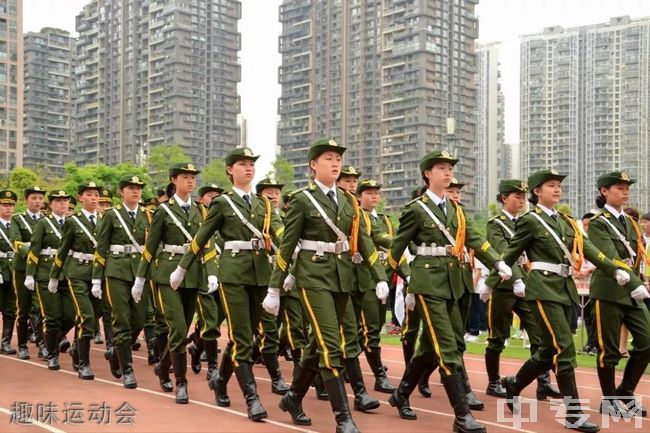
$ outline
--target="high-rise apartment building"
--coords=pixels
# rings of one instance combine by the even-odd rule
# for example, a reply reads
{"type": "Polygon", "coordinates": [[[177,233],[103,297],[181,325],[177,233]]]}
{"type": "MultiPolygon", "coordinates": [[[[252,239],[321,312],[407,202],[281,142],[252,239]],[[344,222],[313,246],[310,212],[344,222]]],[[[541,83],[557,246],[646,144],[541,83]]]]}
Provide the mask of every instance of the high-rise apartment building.
{"type": "Polygon", "coordinates": [[[24,65],[23,48],[23,0],[0,0],[0,174],[6,175],[11,169],[22,165],[23,157],[23,69],[24,65]]]}
{"type": "Polygon", "coordinates": [[[536,170],[551,167],[570,176],[563,182],[565,200],[577,215],[594,207],[597,177],[604,172],[622,169],[628,171],[638,182],[632,189],[630,204],[643,210],[649,208],[650,171],[648,162],[650,122],[650,18],[632,19],[628,17],[616,17],[605,23],[572,28],[550,27],[540,33],[521,36],[521,139],[520,150],[522,177],[536,170]]]}
{"type": "Polygon", "coordinates": [[[238,21],[241,17],[241,1],[234,0],[92,0],[77,17],[78,40],[75,46],[75,154],[79,162],[112,164],[127,161],[142,163],[151,148],[162,144],[179,144],[197,166],[203,166],[214,158],[222,157],[241,142],[237,121],[241,106],[236,86],[240,80],[238,21]]]}
{"type": "Polygon", "coordinates": [[[30,32],[24,35],[24,134],[23,146],[24,154],[23,165],[33,168],[39,168],[49,175],[63,175],[63,165],[70,160],[71,130],[72,76],[73,69],[72,60],[72,47],[74,40],[67,31],[53,28],[44,28],[39,32],[30,32]]]}

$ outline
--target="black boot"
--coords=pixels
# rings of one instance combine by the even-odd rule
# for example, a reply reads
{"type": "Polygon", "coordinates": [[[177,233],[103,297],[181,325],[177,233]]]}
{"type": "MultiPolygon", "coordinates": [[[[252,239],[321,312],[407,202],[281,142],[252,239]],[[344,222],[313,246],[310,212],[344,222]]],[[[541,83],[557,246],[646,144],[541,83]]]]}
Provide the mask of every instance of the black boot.
{"type": "Polygon", "coordinates": [[[313,380],[313,385],[314,387],[316,392],[316,396],[318,400],[326,401],[329,400],[326,389],[325,388],[322,377],[318,373],[313,380]]]}
{"type": "Polygon", "coordinates": [[[597,366],[597,372],[603,398],[600,405],[600,413],[609,415],[615,417],[619,417],[622,415],[621,410],[622,409],[619,405],[619,401],[615,398],[616,394],[615,375],[615,366],[611,365],[606,365],[603,367],[597,366]]]}
{"type": "Polygon", "coordinates": [[[400,418],[410,420],[417,420],[417,415],[410,406],[409,398],[420,379],[429,367],[431,360],[427,363],[426,360],[421,358],[411,358],[411,360],[407,365],[398,387],[388,399],[389,404],[393,407],[397,407],[400,418]]]}
{"type": "Polygon", "coordinates": [[[123,379],[124,387],[129,389],[133,389],[137,388],[137,382],[135,378],[132,363],[132,356],[131,347],[124,345],[113,346],[113,349],[116,353],[121,369],[123,375],[123,379]]]}
{"type": "Polygon", "coordinates": [[[411,345],[406,342],[408,341],[403,340],[402,343],[402,348],[405,365],[408,365],[412,358],[414,353],[414,346],[411,345]]]}
{"type": "Polygon", "coordinates": [[[471,412],[468,403],[466,399],[465,388],[461,374],[457,373],[442,377],[442,382],[449,400],[454,410],[455,418],[452,431],[462,433],[485,433],[486,429],[483,425],[476,421],[471,412]]]}
{"type": "Polygon", "coordinates": [[[307,392],[314,377],[317,373],[314,371],[304,369],[299,365],[294,368],[294,378],[290,389],[282,398],[279,404],[279,408],[284,412],[289,412],[293,423],[297,425],[307,426],[311,425],[311,420],[304,412],[302,406],[302,401],[307,392]]]}
{"type": "Polygon", "coordinates": [[[520,412],[519,395],[522,390],[536,379],[539,374],[539,367],[530,360],[529,360],[524,363],[515,376],[507,376],[501,379],[501,383],[506,392],[506,398],[508,399],[507,406],[512,412],[516,414],[520,412]]]}
{"type": "Polygon", "coordinates": [[[367,360],[375,378],[374,390],[383,393],[392,394],[396,388],[389,382],[382,362],[381,353],[381,348],[372,348],[372,350],[365,352],[367,360]]]}
{"type": "Polygon", "coordinates": [[[58,332],[48,332],[45,336],[45,340],[48,350],[48,369],[53,370],[60,370],[59,353],[58,332]]]}
{"type": "MultiPolygon", "coordinates": [[[[217,385],[219,374],[217,359],[217,340],[210,341],[204,341],[204,349],[206,354],[207,360],[208,371],[207,372],[207,379],[210,390],[215,391],[217,387],[217,385]]],[[[216,392],[215,397],[216,399],[216,392]]]]}
{"type": "Polygon", "coordinates": [[[39,313],[35,317],[35,327],[36,343],[38,347],[37,355],[39,359],[47,361],[49,357],[48,350],[44,338],[42,320],[39,313]]]}
{"type": "Polygon", "coordinates": [[[272,391],[274,394],[283,395],[289,390],[289,386],[285,382],[282,376],[282,373],[279,364],[277,354],[269,353],[262,353],[263,360],[272,382],[272,391]]]}
{"type": "Polygon", "coordinates": [[[157,353],[157,341],[156,343],[157,338],[155,337],[150,338],[152,339],[147,340],[147,357],[148,365],[152,365],[156,364],[159,360],[159,356],[157,353]]]}
{"type": "Polygon", "coordinates": [[[379,401],[370,397],[367,392],[364,381],[358,357],[353,358],[348,358],[343,361],[344,366],[350,380],[350,384],[353,390],[355,396],[354,401],[354,409],[363,412],[375,409],[377,409],[380,405],[379,401]]]}
{"type": "Polygon", "coordinates": [[[29,351],[27,346],[29,339],[29,332],[27,324],[27,320],[23,321],[16,321],[17,342],[18,344],[17,355],[18,359],[25,360],[29,360],[30,356],[29,351]]]}
{"type": "Polygon", "coordinates": [[[65,353],[69,350],[70,346],[71,346],[69,341],[65,335],[62,335],[58,343],[59,349],[59,353],[65,353]]]}
{"type": "Polygon", "coordinates": [[[201,355],[203,351],[204,347],[204,343],[202,339],[198,338],[197,344],[191,345],[188,350],[190,355],[191,361],[191,369],[195,374],[199,374],[201,370],[201,355]]]}
{"type": "Polygon", "coordinates": [[[69,355],[71,356],[72,360],[72,367],[74,371],[78,371],[79,367],[79,352],[76,338],[72,343],[70,347],[69,355]]]}
{"type": "Polygon", "coordinates": [[[291,352],[292,360],[295,370],[295,367],[299,365],[302,357],[302,350],[300,349],[292,349],[291,352]]]}
{"type": "Polygon", "coordinates": [[[565,427],[578,431],[586,433],[594,433],[600,430],[598,425],[591,423],[583,413],[578,401],[579,397],[574,372],[566,374],[558,375],[556,377],[560,391],[564,397],[564,401],[566,409],[565,423],[565,427]]]}
{"type": "Polygon", "coordinates": [[[15,349],[11,346],[11,342],[15,319],[8,319],[3,317],[2,340],[0,346],[0,354],[12,355],[17,353],[15,349]]]}
{"type": "Polygon", "coordinates": [[[506,392],[500,382],[499,368],[500,360],[500,353],[487,350],[485,352],[485,363],[489,382],[486,390],[486,394],[499,398],[506,398],[506,392]]]}
{"type": "Polygon", "coordinates": [[[426,368],[424,372],[420,378],[417,385],[419,393],[426,398],[431,398],[432,392],[429,384],[429,380],[432,373],[436,370],[438,365],[436,360],[434,363],[426,368]]]}
{"type": "Polygon", "coordinates": [[[94,374],[90,367],[90,363],[89,359],[90,355],[90,337],[82,337],[77,340],[77,350],[79,359],[78,378],[85,380],[94,380],[94,374]]]}
{"type": "Polygon", "coordinates": [[[648,363],[649,362],[640,360],[633,352],[627,363],[625,368],[622,381],[620,385],[616,390],[616,395],[622,397],[618,400],[625,406],[627,412],[631,415],[640,415],[643,417],[647,417],[647,411],[634,397],[634,392],[638,383],[643,375],[648,363]]]}
{"type": "Polygon", "coordinates": [[[217,406],[222,407],[230,407],[230,401],[229,397],[227,393],[227,384],[231,377],[233,373],[233,369],[231,357],[228,355],[223,355],[221,364],[219,367],[219,373],[215,392],[216,396],[217,406]]]}
{"type": "Polygon", "coordinates": [[[563,396],[557,388],[551,383],[549,371],[545,371],[538,376],[537,380],[538,386],[537,384],[536,396],[537,400],[542,401],[546,400],[548,396],[548,398],[562,398],[563,396]]]}
{"type": "Polygon", "coordinates": [[[461,383],[465,391],[465,397],[468,405],[471,410],[475,410],[482,411],[484,408],[484,403],[477,398],[473,392],[471,388],[465,366],[464,365],[460,374],[461,378],[461,383]]]}
{"type": "Polygon", "coordinates": [[[161,353],[160,360],[153,369],[155,375],[158,376],[161,389],[165,392],[173,392],[173,385],[169,375],[169,371],[171,364],[171,359],[167,344],[167,334],[162,334],[157,337],[157,342],[159,353],[161,353]]]}
{"type": "Polygon", "coordinates": [[[339,376],[328,380],[324,381],[324,385],[327,391],[332,409],[335,416],[336,424],[336,433],[360,433],[351,416],[344,384],[343,376],[340,373],[339,376]]]}
{"type": "Polygon", "coordinates": [[[248,417],[253,421],[258,421],[267,418],[267,413],[261,404],[257,392],[255,379],[252,370],[252,365],[247,362],[241,362],[237,368],[234,371],[240,387],[245,398],[247,406],[248,417]]]}
{"type": "Polygon", "coordinates": [[[108,346],[107,344],[107,349],[104,353],[104,358],[108,361],[111,374],[117,379],[122,378],[122,369],[120,368],[120,364],[117,353],[115,349],[112,345],[108,346]]]}
{"type": "Polygon", "coordinates": [[[187,357],[185,352],[180,353],[171,353],[170,356],[172,362],[176,384],[176,396],[175,400],[177,404],[186,404],[189,402],[187,381],[186,377],[187,365],[187,357]]]}

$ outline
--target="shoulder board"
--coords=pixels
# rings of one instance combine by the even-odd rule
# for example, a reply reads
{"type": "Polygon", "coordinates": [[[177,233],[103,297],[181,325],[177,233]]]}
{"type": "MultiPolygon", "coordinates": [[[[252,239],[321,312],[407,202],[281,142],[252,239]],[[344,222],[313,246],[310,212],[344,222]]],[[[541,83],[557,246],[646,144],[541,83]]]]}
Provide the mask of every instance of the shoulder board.
{"type": "MultiPolygon", "coordinates": [[[[228,196],[233,196],[234,192],[234,191],[231,190],[226,193],[228,196]]],[[[219,196],[215,197],[216,198],[219,196]]]]}
{"type": "Polygon", "coordinates": [[[315,191],[316,189],[316,185],[314,184],[310,184],[308,185],[294,190],[289,193],[289,197],[291,197],[295,196],[299,193],[303,191],[315,191]]]}
{"type": "Polygon", "coordinates": [[[592,221],[596,219],[601,216],[603,216],[606,218],[611,218],[611,214],[609,212],[603,211],[597,212],[594,216],[590,218],[590,221],[592,221]]]}
{"type": "Polygon", "coordinates": [[[172,198],[170,198],[166,203],[170,205],[173,205],[175,202],[176,201],[172,198]]]}
{"type": "Polygon", "coordinates": [[[494,216],[488,219],[488,222],[490,222],[494,221],[498,219],[500,219],[504,220],[505,218],[505,216],[501,215],[502,216],[497,215],[495,216],[494,216]]]}
{"type": "Polygon", "coordinates": [[[571,214],[567,213],[558,212],[558,214],[565,218],[571,219],[575,219],[571,214]]]}
{"type": "Polygon", "coordinates": [[[83,213],[79,211],[79,213],[78,211],[75,215],[79,217],[83,216],[83,213]]]}
{"type": "Polygon", "coordinates": [[[424,201],[426,204],[426,197],[423,195],[422,195],[408,202],[405,206],[406,207],[407,207],[415,203],[420,200],[424,201]]]}

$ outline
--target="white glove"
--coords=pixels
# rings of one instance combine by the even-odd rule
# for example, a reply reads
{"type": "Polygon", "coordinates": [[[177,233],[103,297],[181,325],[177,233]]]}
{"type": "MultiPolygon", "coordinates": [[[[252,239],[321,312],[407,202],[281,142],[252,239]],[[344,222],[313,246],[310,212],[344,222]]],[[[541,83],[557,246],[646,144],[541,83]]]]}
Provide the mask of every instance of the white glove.
{"type": "Polygon", "coordinates": [[[4,284],[4,280],[2,276],[2,274],[0,274],[0,284],[4,284]]]}
{"type": "Polygon", "coordinates": [[[492,291],[492,288],[491,288],[486,285],[484,283],[479,291],[479,294],[480,300],[486,303],[489,299],[491,295],[492,291]]]}
{"type": "Polygon", "coordinates": [[[276,288],[268,288],[267,293],[263,301],[262,306],[265,311],[275,316],[279,315],[280,299],[280,290],[276,288]]]}
{"type": "Polygon", "coordinates": [[[386,281],[381,281],[377,283],[375,290],[377,298],[383,303],[381,304],[385,304],[389,294],[389,289],[388,285],[386,281]]]}
{"type": "Polygon", "coordinates": [[[136,278],[133,285],[131,289],[131,293],[132,297],[136,303],[139,303],[141,299],[142,295],[144,289],[145,279],[141,277],[136,277],[136,278]]]}
{"type": "Polygon", "coordinates": [[[175,270],[170,274],[170,285],[173,290],[177,290],[182,282],[185,276],[186,272],[187,271],[179,266],[177,266],[175,270]]]}
{"type": "Polygon", "coordinates": [[[102,295],[101,280],[97,279],[93,279],[92,282],[91,292],[94,297],[98,299],[101,299],[102,295]]]}
{"type": "Polygon", "coordinates": [[[512,276],[512,271],[510,267],[506,265],[503,261],[499,261],[495,263],[495,268],[498,272],[499,276],[501,277],[502,281],[506,281],[510,279],[512,276]]]}
{"type": "Polygon", "coordinates": [[[24,284],[27,289],[31,291],[34,291],[35,285],[35,281],[33,276],[29,275],[27,275],[25,279],[24,284]]]}
{"type": "Polygon", "coordinates": [[[217,291],[219,285],[217,276],[213,275],[209,275],[207,279],[208,281],[208,293],[211,294],[217,291]]]}
{"type": "Polygon", "coordinates": [[[635,289],[631,292],[631,296],[634,300],[638,301],[642,301],[646,299],[650,298],[650,294],[643,284],[635,289]]]}
{"type": "Polygon", "coordinates": [[[416,302],[415,297],[414,295],[409,293],[409,294],[406,295],[405,300],[405,304],[407,308],[409,311],[413,311],[415,308],[416,302]]]}
{"type": "Polygon", "coordinates": [[[51,278],[48,283],[48,291],[52,293],[57,293],[58,289],[59,281],[58,279],[53,279],[51,278]]]}
{"type": "Polygon", "coordinates": [[[628,272],[618,269],[615,272],[614,276],[618,284],[618,285],[623,286],[630,282],[630,276],[628,272]]]}
{"type": "Polygon", "coordinates": [[[295,284],[295,277],[293,274],[289,273],[285,279],[283,283],[283,290],[286,292],[291,291],[295,284]]]}
{"type": "Polygon", "coordinates": [[[411,277],[410,275],[406,277],[406,281],[405,279],[407,285],[410,285],[410,281],[411,277]]]}
{"type": "Polygon", "coordinates": [[[525,285],[521,279],[519,279],[514,282],[513,287],[513,291],[515,295],[516,296],[522,298],[525,296],[525,285]]]}

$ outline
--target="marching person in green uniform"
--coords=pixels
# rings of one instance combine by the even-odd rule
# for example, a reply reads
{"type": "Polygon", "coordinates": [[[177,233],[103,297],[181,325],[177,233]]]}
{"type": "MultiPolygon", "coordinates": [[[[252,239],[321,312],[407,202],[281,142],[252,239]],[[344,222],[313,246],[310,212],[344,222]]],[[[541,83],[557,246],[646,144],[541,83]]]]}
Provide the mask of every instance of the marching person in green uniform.
{"type": "Polygon", "coordinates": [[[4,354],[11,355],[16,354],[16,350],[11,346],[11,342],[16,316],[16,298],[12,283],[12,276],[14,256],[15,250],[10,238],[11,220],[14,211],[17,198],[16,194],[10,190],[2,190],[0,193],[0,311],[3,317],[2,336],[2,340],[0,346],[0,354],[4,354]]]}
{"type": "MultiPolygon", "coordinates": [[[[634,407],[634,391],[646,368],[650,359],[650,316],[643,300],[650,298],[650,294],[644,286],[640,286],[629,292],[630,287],[618,287],[612,277],[598,268],[591,278],[590,297],[595,304],[592,310],[592,321],[596,329],[598,345],[597,370],[603,397],[599,411],[613,415],[625,415],[628,410],[646,417],[646,410],[640,406],[634,407]],[[633,339],[632,346],[620,386],[616,389],[615,380],[615,368],[621,357],[618,346],[621,325],[625,324],[633,339]]],[[[630,186],[636,182],[625,172],[616,171],[599,176],[597,183],[600,195],[596,199],[597,206],[603,210],[591,219],[588,230],[589,240],[608,257],[617,262],[624,262],[634,274],[641,278],[640,269],[642,263],[648,264],[648,259],[638,224],[623,210],[628,203],[630,186]]]]}
{"type": "MultiPolygon", "coordinates": [[[[137,383],[133,371],[131,345],[143,328],[148,300],[148,290],[141,294],[145,302],[132,298],[131,290],[142,253],[147,231],[151,222],[150,212],[139,205],[144,183],[138,176],[128,175],[119,180],[119,187],[122,204],[104,211],[97,233],[97,245],[93,265],[92,280],[93,290],[101,290],[102,285],[105,289],[105,297],[110,306],[112,315],[113,345],[109,350],[111,359],[116,356],[125,388],[137,388],[137,383]]],[[[116,370],[114,360],[111,364],[111,370],[116,370]]]]}
{"type": "Polygon", "coordinates": [[[94,375],[90,365],[90,341],[93,337],[96,323],[96,316],[90,296],[98,300],[102,298],[101,287],[92,285],[92,265],[96,246],[95,231],[98,220],[98,203],[100,186],[93,181],[80,184],[77,190],[79,202],[83,205],[81,211],[71,216],[65,220],[62,230],[62,238],[50,274],[48,288],[51,292],[58,290],[59,280],[63,271],[68,281],[68,288],[75,306],[77,331],[76,336],[76,353],[78,357],[78,377],[85,380],[94,380],[94,375]]]}
{"type": "MultiPolygon", "coordinates": [[[[274,213],[268,200],[254,195],[252,191],[252,182],[255,172],[255,162],[259,157],[248,148],[237,148],[230,152],[225,159],[227,173],[233,185],[231,191],[214,199],[206,221],[192,242],[192,249],[187,252],[170,278],[173,284],[196,259],[198,253],[204,245],[209,244],[217,232],[224,243],[223,252],[219,258],[218,273],[209,273],[209,277],[218,285],[222,303],[228,322],[229,337],[232,344],[227,346],[223,357],[229,357],[247,405],[248,417],[253,421],[260,421],[268,416],[260,401],[252,368],[253,335],[260,325],[262,318],[261,302],[265,294],[271,269],[268,257],[272,250],[273,238],[277,241],[283,230],[279,217],[274,213]]],[[[279,385],[287,386],[278,380],[279,369],[276,352],[275,363],[269,358],[265,358],[272,381],[272,388],[275,393],[287,392],[275,388],[279,385]]]]}
{"type": "Polygon", "coordinates": [[[43,326],[45,341],[48,353],[48,367],[51,371],[60,369],[59,356],[59,341],[75,324],[75,311],[71,295],[64,278],[60,275],[57,287],[48,288],[51,268],[62,238],[62,230],[69,202],[71,197],[64,191],[50,191],[48,195],[51,210],[50,215],[39,220],[34,228],[27,256],[26,276],[24,283],[28,290],[35,291],[44,321],[43,326]]]}
{"type": "MultiPolygon", "coordinates": [[[[506,397],[505,389],[501,386],[499,371],[500,355],[510,334],[510,329],[513,311],[520,317],[522,325],[529,337],[531,356],[538,350],[541,330],[536,321],[527,302],[513,293],[512,282],[499,282],[492,291],[484,284],[479,293],[480,299],[488,304],[487,320],[488,330],[487,347],[485,353],[485,363],[489,381],[485,394],[501,398],[506,397]]],[[[515,234],[516,230],[515,225],[526,205],[526,195],[528,188],[526,182],[516,179],[509,179],[500,181],[497,201],[503,204],[500,213],[487,222],[487,239],[497,251],[501,252],[505,251],[515,234]]],[[[544,400],[548,397],[555,398],[563,397],[556,388],[550,384],[550,373],[546,371],[539,374],[537,378],[538,384],[536,394],[538,400],[544,400]]],[[[521,255],[514,266],[525,276],[525,271],[523,267],[526,262],[526,255],[521,255]]]]}
{"type": "MultiPolygon", "coordinates": [[[[161,204],[155,212],[132,290],[132,295],[136,300],[142,297],[146,278],[150,276],[157,286],[158,305],[161,309],[169,329],[167,345],[176,380],[176,403],[186,405],[189,401],[186,375],[187,369],[186,338],[197,307],[197,300],[200,304],[199,289],[203,284],[204,273],[202,263],[198,261],[189,266],[183,276],[174,285],[170,285],[170,275],[177,266],[185,252],[189,250],[192,239],[205,219],[203,212],[190,198],[196,186],[196,176],[201,172],[193,164],[184,162],[175,164],[169,170],[170,183],[167,188],[169,200],[161,204]]],[[[169,391],[169,366],[165,354],[156,370],[163,390],[169,391]]],[[[214,260],[216,253],[211,243],[205,250],[201,249],[203,261],[207,267],[216,266],[214,260]]],[[[215,284],[209,280],[210,291],[216,290],[215,284]]],[[[164,343],[164,335],[159,335],[159,344],[164,343]]]]}
{"type": "Polygon", "coordinates": [[[420,168],[424,182],[428,187],[424,194],[406,205],[400,218],[400,225],[387,258],[394,271],[400,269],[399,262],[405,249],[413,242],[416,246],[416,256],[409,270],[411,275],[402,275],[408,282],[408,294],[404,300],[408,309],[417,309],[424,326],[417,349],[407,366],[399,386],[389,399],[390,404],[397,407],[400,417],[407,419],[416,419],[416,415],[409,405],[409,397],[427,368],[438,364],[446,393],[455,414],[454,431],[467,432],[484,432],[485,428],[474,419],[469,407],[463,381],[463,366],[461,349],[458,344],[457,327],[462,325],[458,302],[465,290],[460,265],[466,254],[465,247],[474,249],[478,258],[484,263],[495,268],[503,279],[512,277],[512,271],[500,258],[498,254],[474,227],[473,223],[467,219],[461,206],[446,197],[445,192],[453,178],[453,166],[459,161],[444,150],[430,152],[421,159],[420,168]]]}
{"type": "MultiPolygon", "coordinates": [[[[16,328],[18,339],[18,349],[17,358],[25,360],[31,358],[27,346],[29,334],[28,327],[28,320],[37,301],[33,295],[33,291],[24,287],[25,273],[30,242],[35,226],[42,217],[41,212],[45,192],[37,185],[24,190],[24,195],[27,207],[25,212],[13,216],[11,222],[11,237],[16,253],[13,264],[13,282],[17,303],[17,317],[16,328]]],[[[33,324],[38,348],[38,358],[47,359],[47,352],[43,336],[42,321],[39,308],[34,316],[33,324]]]]}
{"type": "MultiPolygon", "coordinates": [[[[117,358],[117,354],[113,349],[113,341],[112,314],[110,304],[104,295],[101,300],[91,299],[96,315],[96,325],[95,334],[93,339],[95,344],[101,344],[106,343],[106,350],[104,355],[112,366],[111,371],[115,378],[120,378],[122,373],[118,371],[119,363],[117,358]],[[99,324],[101,320],[104,332],[104,339],[102,339],[99,324]]],[[[110,190],[106,188],[101,188],[98,204],[98,211],[101,219],[105,212],[113,206],[113,195],[110,190]]],[[[106,288],[102,285],[102,291],[105,295],[106,288]]]]}
{"type": "Polygon", "coordinates": [[[338,188],[336,183],[341,171],[341,158],[346,148],[338,145],[334,139],[319,139],[310,147],[308,155],[309,166],[315,176],[312,184],[297,191],[291,196],[285,220],[285,234],[279,249],[268,292],[263,304],[266,311],[277,315],[279,308],[280,289],[288,274],[290,265],[295,262],[295,290],[299,290],[303,305],[308,314],[311,330],[309,341],[300,364],[296,369],[290,391],[284,395],[280,403],[280,409],[289,412],[294,423],[300,425],[311,425],[311,419],[306,416],[302,408],[302,401],[314,378],[319,372],[322,377],[337,424],[336,431],[350,433],[358,431],[351,415],[344,386],[343,369],[347,348],[342,347],[341,327],[345,328],[351,301],[351,293],[355,288],[354,264],[363,261],[371,268],[373,281],[377,281],[375,289],[376,296],[385,302],[389,292],[385,272],[369,235],[364,229],[360,228],[362,216],[356,199],[353,195],[338,188]],[[294,260],[294,251],[298,245],[301,249],[294,260]]]}
{"type": "MultiPolygon", "coordinates": [[[[514,376],[505,377],[502,381],[508,400],[508,407],[515,412],[520,412],[518,394],[541,374],[550,368],[554,370],[560,392],[567,408],[564,427],[584,432],[595,432],[599,430],[598,425],[591,423],[580,407],[574,370],[576,366],[576,354],[570,325],[573,307],[579,300],[572,274],[572,269],[579,270],[585,257],[600,270],[628,289],[642,285],[638,277],[620,269],[584,236],[576,221],[569,215],[558,213],[555,208],[562,196],[562,180],[566,177],[554,170],[543,170],[532,173],[527,180],[531,193],[530,200],[535,207],[517,221],[515,235],[503,253],[503,260],[510,265],[514,265],[525,250],[529,264],[529,271],[524,285],[520,269],[516,268],[513,289],[515,295],[528,301],[534,318],[541,330],[539,348],[514,376]]],[[[485,282],[488,287],[495,287],[498,278],[492,273],[485,282]]]]}

